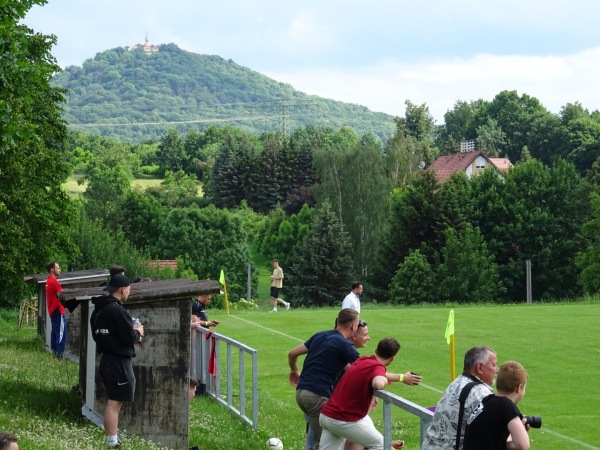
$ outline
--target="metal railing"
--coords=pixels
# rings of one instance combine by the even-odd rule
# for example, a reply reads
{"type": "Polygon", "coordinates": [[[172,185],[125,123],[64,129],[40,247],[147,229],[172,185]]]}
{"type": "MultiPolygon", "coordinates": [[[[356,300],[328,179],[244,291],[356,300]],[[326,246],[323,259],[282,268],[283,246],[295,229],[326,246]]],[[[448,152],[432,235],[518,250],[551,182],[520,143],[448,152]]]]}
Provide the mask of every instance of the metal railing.
{"type": "MultiPolygon", "coordinates": [[[[258,428],[258,351],[237,341],[202,327],[192,329],[192,343],[190,371],[192,377],[197,378],[200,383],[206,386],[205,393],[227,407],[252,427],[258,428]],[[250,397],[252,417],[247,416],[246,358],[251,358],[251,393],[250,397]],[[233,400],[236,381],[239,385],[239,403],[235,406],[233,400]],[[233,357],[234,349],[238,353],[238,369],[234,368],[233,357]],[[221,342],[226,345],[225,355],[227,360],[222,359],[221,342]],[[209,373],[212,358],[215,370],[215,376],[209,373]],[[226,385],[222,386],[221,379],[226,380],[226,385]]],[[[420,418],[420,444],[422,444],[426,432],[432,421],[433,412],[426,408],[384,390],[374,391],[374,395],[383,401],[384,448],[391,448],[392,436],[392,406],[398,407],[420,418]]]]}
{"type": "Polygon", "coordinates": [[[374,391],[374,395],[383,401],[383,417],[384,429],[383,433],[384,439],[384,448],[391,448],[392,436],[392,405],[400,408],[420,418],[420,448],[423,442],[426,432],[432,421],[433,416],[433,412],[428,409],[396,395],[383,390],[374,391]]]}
{"type": "Polygon", "coordinates": [[[218,402],[224,405],[252,427],[258,428],[258,351],[232,339],[202,327],[192,329],[192,337],[190,371],[190,375],[206,386],[206,394],[212,397],[218,402]],[[235,382],[239,388],[239,401],[234,405],[234,396],[235,382]],[[251,359],[251,374],[246,374],[246,358],[251,359]],[[251,389],[250,395],[247,396],[246,380],[250,375],[251,389]],[[222,342],[226,345],[226,360],[223,361],[221,349],[222,342]],[[234,369],[234,351],[237,351],[238,367],[234,369]],[[251,417],[247,414],[247,397],[250,401],[251,417]],[[224,376],[227,385],[222,386],[221,381],[224,376]],[[214,368],[213,375],[208,371],[214,368]]]}

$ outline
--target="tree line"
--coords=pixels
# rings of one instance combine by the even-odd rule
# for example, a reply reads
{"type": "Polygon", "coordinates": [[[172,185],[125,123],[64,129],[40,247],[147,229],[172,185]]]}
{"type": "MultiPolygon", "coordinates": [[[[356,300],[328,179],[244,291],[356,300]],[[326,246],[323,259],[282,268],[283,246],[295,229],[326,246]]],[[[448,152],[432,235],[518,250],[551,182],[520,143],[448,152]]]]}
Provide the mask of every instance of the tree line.
{"type": "Polygon", "coordinates": [[[436,125],[426,106],[406,102],[406,115],[394,119],[395,132],[384,142],[374,135],[349,129],[307,125],[290,133],[268,132],[256,135],[237,127],[211,127],[180,132],[174,129],[138,144],[101,136],[68,131],[59,113],[64,92],[50,84],[51,75],[59,70],[49,52],[55,38],[37,34],[18,23],[30,6],[41,2],[10,2],[13,8],[2,16],[2,48],[7,56],[0,61],[5,80],[0,112],[0,175],[4,188],[0,194],[0,213],[4,223],[0,238],[7,291],[2,305],[13,305],[26,294],[22,275],[41,271],[48,260],[59,260],[68,271],[124,263],[130,276],[149,276],[149,259],[178,259],[178,272],[164,275],[215,279],[224,268],[233,300],[244,295],[250,243],[266,256],[279,258],[286,273],[286,296],[300,306],[336,305],[357,278],[365,285],[365,300],[406,304],[426,302],[519,302],[525,295],[524,261],[533,261],[533,298],[551,300],[598,292],[598,259],[600,114],[575,103],[565,105],[559,114],[551,114],[534,98],[505,90],[490,101],[458,102],[446,113],[444,125],[436,125]],[[491,170],[470,179],[458,172],[442,185],[427,167],[437,156],[457,152],[460,140],[472,139],[490,156],[509,157],[515,166],[506,175],[491,170]],[[60,185],[72,174],[87,187],[81,198],[69,198],[60,185]],[[132,178],[161,178],[161,185],[144,190],[131,188],[132,178]]]}

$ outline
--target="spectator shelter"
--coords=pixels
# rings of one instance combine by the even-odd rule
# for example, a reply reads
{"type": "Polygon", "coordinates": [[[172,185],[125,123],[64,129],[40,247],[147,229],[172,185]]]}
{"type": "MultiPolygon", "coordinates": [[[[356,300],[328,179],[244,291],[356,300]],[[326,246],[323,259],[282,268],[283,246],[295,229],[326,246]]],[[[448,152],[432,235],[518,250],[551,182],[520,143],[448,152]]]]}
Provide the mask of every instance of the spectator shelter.
{"type": "MultiPolygon", "coordinates": [[[[134,401],[123,405],[119,421],[120,428],[169,448],[188,449],[189,423],[189,402],[188,398],[191,350],[190,326],[191,322],[191,299],[200,294],[220,293],[220,284],[216,281],[193,281],[186,279],[150,281],[131,284],[129,299],[124,304],[125,308],[144,325],[145,334],[141,346],[136,347],[136,356],[132,361],[137,382],[134,401]]],[[[103,295],[102,287],[64,289],[64,297],[68,300],[74,300],[80,303],[81,317],[81,347],[79,377],[83,403],[82,414],[95,423],[102,426],[106,395],[102,380],[97,370],[100,356],[96,354],[96,346],[91,334],[89,319],[94,307],[90,300],[96,296],[103,295]]]]}
{"type": "MultiPolygon", "coordinates": [[[[25,281],[32,281],[37,283],[37,287],[38,307],[37,311],[38,317],[38,335],[44,339],[47,351],[51,351],[50,348],[51,330],[50,317],[47,310],[46,297],[46,281],[48,276],[47,273],[24,277],[25,281]]],[[[64,289],[75,288],[96,287],[109,279],[109,272],[105,269],[98,268],[88,270],[68,272],[62,272],[58,279],[64,289]]],[[[72,308],[76,305],[69,305],[71,309],[66,308],[67,330],[66,356],[78,362],[80,353],[80,341],[81,331],[80,327],[81,317],[81,312],[79,308],[72,308]]]]}

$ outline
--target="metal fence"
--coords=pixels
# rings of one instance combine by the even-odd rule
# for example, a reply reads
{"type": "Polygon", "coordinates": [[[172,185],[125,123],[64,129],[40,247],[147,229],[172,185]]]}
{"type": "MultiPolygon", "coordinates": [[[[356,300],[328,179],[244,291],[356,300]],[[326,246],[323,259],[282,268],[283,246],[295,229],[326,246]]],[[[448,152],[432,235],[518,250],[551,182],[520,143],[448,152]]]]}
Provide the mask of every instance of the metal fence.
{"type": "Polygon", "coordinates": [[[420,448],[423,442],[427,430],[432,421],[433,416],[433,412],[428,409],[396,395],[383,390],[374,391],[374,395],[383,401],[383,417],[384,429],[383,433],[384,439],[384,448],[391,448],[392,436],[392,406],[398,407],[420,418],[420,448]]]}
{"type": "Polygon", "coordinates": [[[199,327],[192,330],[192,341],[190,374],[206,387],[205,393],[227,407],[252,427],[258,428],[258,351],[232,339],[205,328],[199,327]],[[246,363],[249,359],[252,367],[247,372],[246,363]],[[222,344],[226,345],[224,356],[221,348],[222,344]],[[237,368],[233,360],[237,358],[237,368]],[[250,388],[246,386],[247,382],[251,384],[250,388]],[[248,408],[247,402],[251,403],[248,408]]]}
{"type": "MultiPolygon", "coordinates": [[[[224,405],[254,428],[258,427],[258,352],[253,348],[206,328],[199,327],[192,330],[191,375],[207,387],[205,393],[224,405]],[[246,372],[246,359],[251,361],[251,372],[246,372]],[[247,380],[251,382],[251,391],[245,387],[247,380]],[[237,355],[237,369],[234,364],[234,351],[237,355]],[[221,345],[226,345],[224,361],[221,345]],[[247,414],[246,410],[251,410],[251,417],[247,414]],[[239,388],[239,394],[236,393],[236,384],[239,388]],[[247,403],[248,399],[251,404],[249,409],[247,403]],[[234,398],[239,399],[235,403],[234,398]],[[221,384],[224,379],[225,385],[221,384]]],[[[420,443],[422,443],[426,432],[433,418],[433,412],[426,408],[384,390],[375,391],[374,395],[383,401],[384,448],[391,448],[392,436],[392,406],[400,408],[418,417],[420,421],[420,443]]]]}

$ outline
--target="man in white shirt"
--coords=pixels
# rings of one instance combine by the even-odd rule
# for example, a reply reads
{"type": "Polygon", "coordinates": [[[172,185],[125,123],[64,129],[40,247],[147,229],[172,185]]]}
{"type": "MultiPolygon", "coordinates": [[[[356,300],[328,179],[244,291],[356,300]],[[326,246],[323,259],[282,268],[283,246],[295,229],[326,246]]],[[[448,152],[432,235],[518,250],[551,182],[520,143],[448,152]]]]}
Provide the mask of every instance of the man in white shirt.
{"type": "Polygon", "coordinates": [[[442,450],[455,449],[457,433],[460,433],[458,450],[462,450],[467,420],[479,405],[483,398],[493,393],[492,388],[498,371],[497,356],[494,350],[485,346],[478,346],[468,349],[465,355],[463,373],[454,380],[446,389],[437,405],[432,421],[421,446],[421,450],[442,450]],[[465,386],[473,381],[478,383],[473,385],[464,402],[463,416],[459,427],[460,395],[465,386]]]}
{"type": "Polygon", "coordinates": [[[357,281],[352,284],[352,289],[350,293],[345,297],[342,303],[342,309],[351,308],[355,310],[360,314],[360,296],[363,292],[363,288],[362,283],[357,281]]]}

